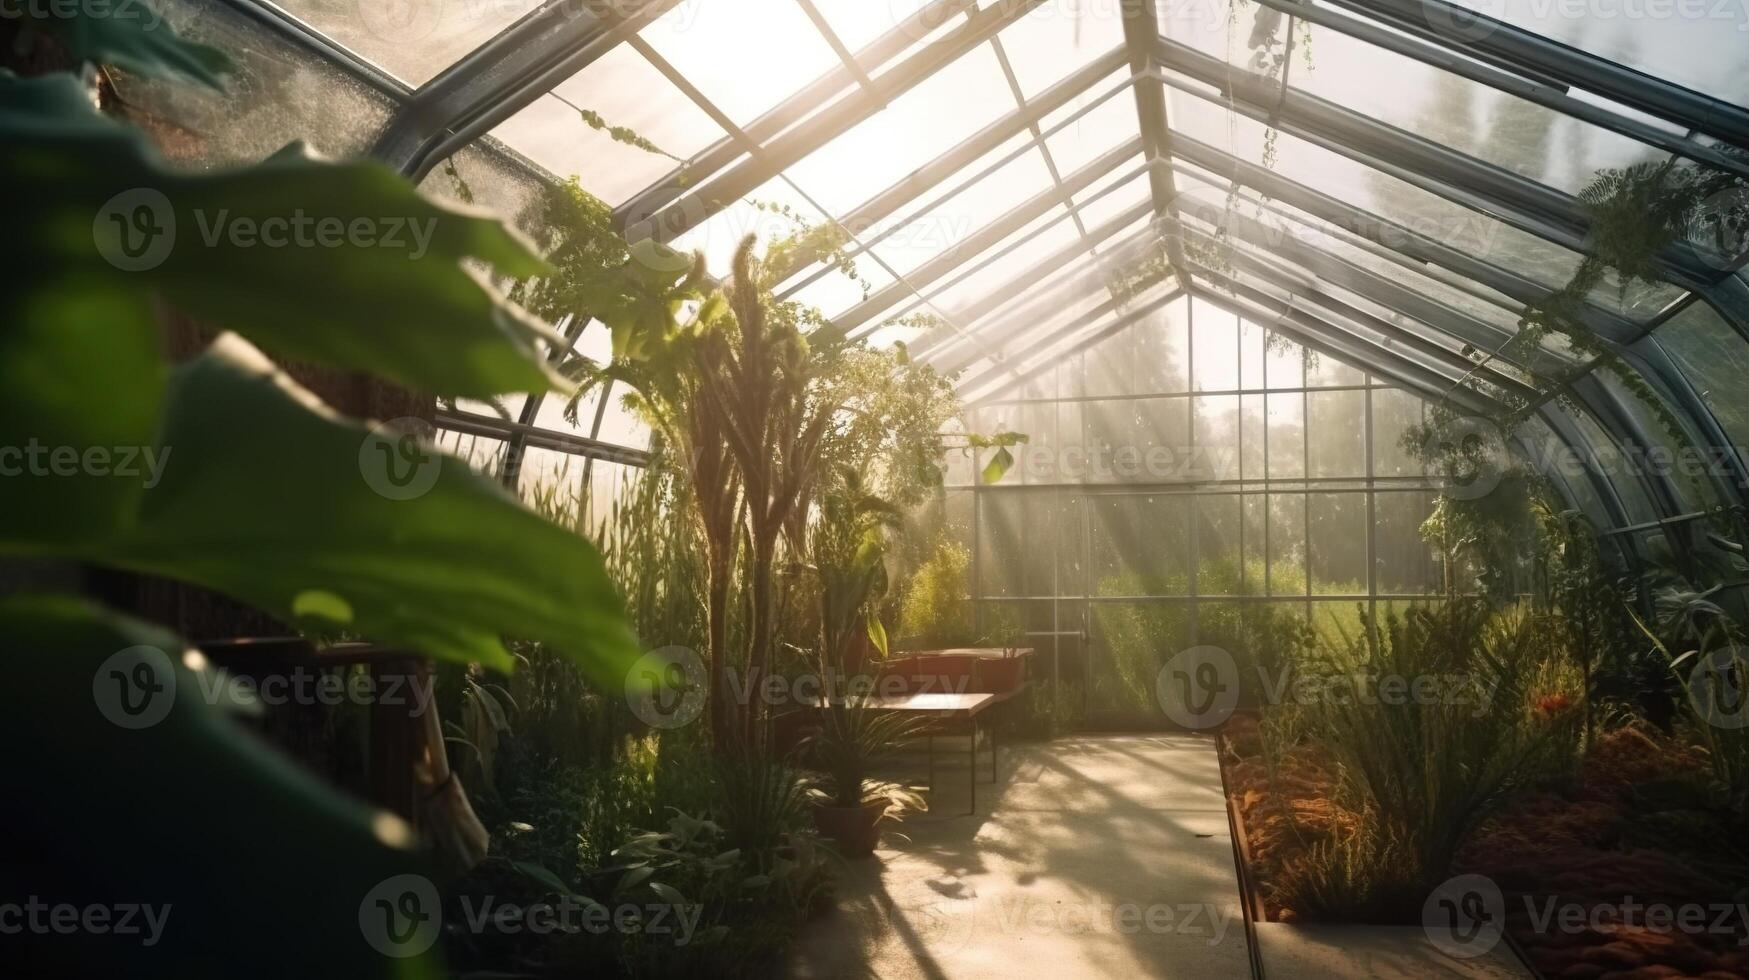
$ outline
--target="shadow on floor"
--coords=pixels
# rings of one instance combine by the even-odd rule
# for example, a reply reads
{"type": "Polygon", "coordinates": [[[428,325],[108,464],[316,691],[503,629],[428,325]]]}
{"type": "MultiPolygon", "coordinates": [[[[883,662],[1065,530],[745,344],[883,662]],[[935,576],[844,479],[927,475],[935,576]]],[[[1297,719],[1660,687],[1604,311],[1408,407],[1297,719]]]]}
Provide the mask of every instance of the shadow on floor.
{"type": "MultiPolygon", "coordinates": [[[[847,863],[839,876],[837,909],[809,924],[783,968],[788,977],[985,978],[1148,976],[1161,977],[1246,977],[1250,968],[1218,765],[1212,739],[1185,735],[1081,736],[1003,748],[998,783],[991,785],[985,754],[976,814],[967,814],[965,759],[938,758],[937,787],[929,811],[889,831],[875,858],[847,863]]],[[[918,758],[901,775],[921,781],[924,766],[918,758]]]]}

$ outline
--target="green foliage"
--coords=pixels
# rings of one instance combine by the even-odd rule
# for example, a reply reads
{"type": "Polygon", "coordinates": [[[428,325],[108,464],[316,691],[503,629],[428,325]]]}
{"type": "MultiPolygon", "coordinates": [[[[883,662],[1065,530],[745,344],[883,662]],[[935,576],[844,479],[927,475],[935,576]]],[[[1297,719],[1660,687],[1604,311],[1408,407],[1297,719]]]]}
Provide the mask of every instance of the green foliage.
{"type": "Polygon", "coordinates": [[[848,808],[877,803],[887,804],[885,815],[898,816],[909,810],[926,808],[921,798],[904,787],[868,779],[871,766],[894,753],[903,742],[921,733],[924,724],[920,719],[900,713],[879,711],[870,707],[868,691],[840,692],[821,714],[822,729],[806,743],[806,758],[827,775],[820,796],[835,806],[848,808]]]}
{"type": "Polygon", "coordinates": [[[820,609],[819,672],[824,677],[831,668],[843,668],[852,637],[865,633],[883,658],[887,653],[886,634],[880,620],[878,602],[887,590],[886,532],[900,522],[898,507],[866,491],[860,471],[843,467],[822,495],[809,540],[818,587],[820,609]]]}
{"type": "Polygon", "coordinates": [[[4,729],[12,744],[35,746],[13,754],[7,771],[31,805],[10,807],[0,823],[12,843],[0,868],[0,892],[84,904],[146,903],[171,906],[160,942],[143,948],[139,937],[86,933],[76,937],[22,934],[8,937],[9,959],[47,975],[229,978],[261,967],[263,951],[271,948],[274,970],[303,976],[436,976],[427,957],[419,957],[402,973],[359,938],[359,904],[377,883],[399,874],[431,874],[428,864],[411,849],[412,829],[333,791],[257,738],[227,705],[203,698],[202,690],[224,690],[222,679],[167,632],[67,597],[17,596],[0,600],[0,633],[20,656],[9,657],[10,686],[4,729]],[[95,713],[93,683],[108,684],[116,652],[145,647],[166,656],[152,676],[169,690],[168,715],[148,727],[125,729],[95,713]],[[211,855],[248,855],[248,874],[211,855]],[[126,801],[125,820],[118,824],[117,801],[126,801]]]}
{"type": "Polygon", "coordinates": [[[902,648],[919,649],[941,649],[968,645],[977,638],[972,612],[969,577],[970,553],[965,547],[943,535],[938,537],[928,558],[912,572],[904,589],[898,628],[899,642],[902,648]]]}
{"type": "Polygon", "coordinates": [[[968,447],[973,450],[991,448],[996,449],[980,473],[980,481],[985,484],[993,484],[1000,481],[1013,464],[1014,460],[1010,447],[1027,443],[1030,437],[1022,433],[1006,431],[991,435],[967,434],[968,447]]]}
{"type": "MultiPolygon", "coordinates": [[[[1522,611],[1497,613],[1481,600],[1457,599],[1368,622],[1365,634],[1318,646],[1311,668],[1329,675],[1456,679],[1433,698],[1318,698],[1299,706],[1308,741],[1327,748],[1341,769],[1347,809],[1365,816],[1361,839],[1325,856],[1334,866],[1403,870],[1376,880],[1378,889],[1397,887],[1406,879],[1423,896],[1449,875],[1453,856],[1470,829],[1512,794],[1565,774],[1576,738],[1569,719],[1539,715],[1534,707],[1549,663],[1560,655],[1545,621],[1522,611]]],[[[1352,899],[1366,898],[1366,889],[1346,888],[1352,899]]]]}
{"type": "Polygon", "coordinates": [[[1635,625],[1667,663],[1681,690],[1685,708],[1681,727],[1687,739],[1705,749],[1711,780],[1702,788],[1708,806],[1739,835],[1749,829],[1749,728],[1715,716],[1730,695],[1741,699],[1749,689],[1749,657],[1742,651],[1743,632],[1733,619],[1700,594],[1666,591],[1659,596],[1660,629],[1654,629],[1635,615],[1635,625]],[[1694,644],[1677,655],[1659,635],[1689,639],[1694,644]],[[1701,675],[1710,671],[1713,677],[1703,680],[1701,675]]]}
{"type": "MultiPolygon", "coordinates": [[[[1109,660],[1096,668],[1089,698],[1093,710],[1158,713],[1156,683],[1160,667],[1170,657],[1194,643],[1221,647],[1235,658],[1242,684],[1241,703],[1254,704],[1260,700],[1259,669],[1272,678],[1297,664],[1316,636],[1305,616],[1303,602],[1288,599],[1281,603],[1249,601],[1222,602],[1219,596],[1246,597],[1263,595],[1264,563],[1258,558],[1244,563],[1204,561],[1199,568],[1198,585],[1208,596],[1197,601],[1194,642],[1191,631],[1191,604],[1171,602],[1098,603],[1093,606],[1093,630],[1099,654],[1109,660]]],[[[1128,574],[1103,577],[1096,586],[1099,596],[1189,595],[1189,582],[1184,575],[1153,577],[1128,574]]],[[[1291,573],[1279,568],[1272,580],[1277,593],[1304,594],[1303,566],[1295,565],[1291,573]]],[[[1320,583],[1320,592],[1365,591],[1359,585],[1320,583]]]]}
{"type": "MultiPolygon", "coordinates": [[[[434,204],[379,164],[321,162],[295,146],[254,167],[201,175],[169,171],[141,136],[96,114],[81,81],[64,75],[24,81],[0,74],[0,198],[11,221],[6,264],[34,271],[0,299],[0,444],[91,454],[145,451],[163,465],[140,481],[102,473],[88,461],[74,474],[0,480],[0,553],[108,565],[211,587],[316,633],[346,633],[456,661],[510,667],[504,633],[537,638],[585,668],[620,672],[637,647],[593,548],[517,505],[500,487],[400,432],[383,435],[333,413],[235,333],[172,372],[160,353],[159,316],[171,310],[235,330],[274,353],[446,395],[483,397],[562,386],[544,358],[552,333],[492,291],[464,262],[523,277],[545,267],[501,222],[434,204]],[[247,247],[235,229],[273,227],[289,225],[290,247],[247,247]],[[363,221],[376,231],[374,247],[348,237],[330,248],[323,227],[354,231],[363,221]],[[406,495],[398,465],[430,485],[406,495]],[[315,240],[297,240],[296,221],[310,222],[315,240]],[[398,228],[415,251],[383,241],[398,228]]],[[[18,659],[26,697],[5,713],[15,741],[55,729],[57,739],[18,764],[27,785],[58,787],[37,797],[12,836],[34,844],[2,871],[7,891],[107,903],[150,899],[174,905],[171,933],[150,953],[130,944],[125,969],[130,975],[231,976],[259,970],[264,948],[293,975],[429,976],[427,957],[391,961],[360,942],[358,910],[372,888],[397,874],[423,872],[409,827],[344,798],[233,725],[202,694],[235,692],[175,639],[66,599],[41,597],[5,603],[3,632],[34,655],[18,659]],[[134,731],[92,716],[93,681],[107,657],[131,646],[163,660],[136,696],[170,699],[165,721],[134,731]],[[228,863],[191,859],[200,853],[249,854],[249,878],[228,863]],[[128,799],[128,834],[111,827],[115,798],[128,799]]],[[[78,55],[212,82],[224,59],[163,32],[132,38],[82,15],[56,25],[78,55]]],[[[465,731],[481,772],[491,771],[504,731],[502,689],[476,682],[459,694],[476,711],[465,731]]],[[[84,936],[78,943],[43,943],[41,964],[68,975],[123,972],[118,951],[84,936]]]]}
{"type": "Polygon", "coordinates": [[[48,270],[0,300],[8,322],[46,327],[100,314],[112,336],[151,332],[153,298],[236,331],[272,353],[341,369],[368,371],[422,391],[468,397],[546,390],[563,384],[539,355],[539,345],[556,340],[545,326],[505,303],[462,264],[475,259],[514,276],[540,271],[541,261],[502,222],[432,202],[380,163],[320,161],[296,143],[255,167],[197,175],[168,170],[141,134],[96,114],[75,79],[59,75],[24,81],[0,79],[0,128],[30,149],[0,158],[0,179],[17,190],[7,209],[15,225],[5,244],[8,264],[48,270]],[[292,247],[267,247],[275,222],[282,223],[292,247]],[[374,244],[337,232],[366,221],[374,244]],[[263,243],[245,248],[235,236],[260,228],[263,243]],[[318,245],[329,234],[338,244],[318,245]],[[136,256],[143,267],[127,271],[136,256]]]}

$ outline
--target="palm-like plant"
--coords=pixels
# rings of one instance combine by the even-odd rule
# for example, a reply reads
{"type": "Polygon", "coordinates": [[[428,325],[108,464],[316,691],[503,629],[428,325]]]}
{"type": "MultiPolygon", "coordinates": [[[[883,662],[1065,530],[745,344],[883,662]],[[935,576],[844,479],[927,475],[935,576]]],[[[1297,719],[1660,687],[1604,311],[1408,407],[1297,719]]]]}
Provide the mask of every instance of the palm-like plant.
{"type": "Polygon", "coordinates": [[[824,785],[817,787],[816,797],[829,805],[844,808],[856,808],[884,803],[883,816],[927,808],[920,795],[899,784],[871,779],[869,773],[875,764],[891,756],[904,741],[921,733],[919,720],[899,713],[878,710],[867,693],[852,691],[828,704],[822,714],[822,728],[806,745],[814,764],[825,774],[824,785]]]}

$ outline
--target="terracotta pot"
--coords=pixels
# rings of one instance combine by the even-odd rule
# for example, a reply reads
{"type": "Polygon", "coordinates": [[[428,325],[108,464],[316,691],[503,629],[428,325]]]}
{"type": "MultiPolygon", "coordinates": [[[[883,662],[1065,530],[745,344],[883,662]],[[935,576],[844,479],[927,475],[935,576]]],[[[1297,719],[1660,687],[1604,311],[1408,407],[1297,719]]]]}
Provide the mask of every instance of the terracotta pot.
{"type": "Polygon", "coordinates": [[[887,802],[880,801],[856,807],[843,807],[815,803],[813,810],[814,820],[820,835],[836,843],[841,854],[847,857],[861,857],[871,855],[878,843],[880,834],[879,825],[888,806],[887,802]]]}

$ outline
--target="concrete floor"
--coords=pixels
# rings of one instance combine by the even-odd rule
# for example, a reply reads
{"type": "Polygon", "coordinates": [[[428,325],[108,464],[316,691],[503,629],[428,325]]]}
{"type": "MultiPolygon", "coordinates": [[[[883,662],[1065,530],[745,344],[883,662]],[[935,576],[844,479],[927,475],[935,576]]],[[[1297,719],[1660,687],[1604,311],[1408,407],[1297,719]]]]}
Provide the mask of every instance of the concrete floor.
{"type": "MultiPolygon", "coordinates": [[[[988,753],[981,753],[977,814],[966,815],[965,753],[938,753],[938,782],[929,813],[915,815],[887,833],[882,849],[871,859],[850,862],[839,878],[838,909],[810,923],[784,967],[787,977],[957,980],[1139,976],[1201,978],[1250,976],[1250,965],[1218,765],[1212,738],[1185,735],[1079,736],[1002,748],[1001,781],[990,784],[988,753]]],[[[920,780],[923,767],[912,759],[903,772],[920,780]]]]}
{"type": "Polygon", "coordinates": [[[1458,959],[1447,955],[1432,944],[1421,927],[1260,923],[1255,927],[1265,973],[1269,980],[1310,980],[1333,977],[1368,978],[1383,980],[1526,980],[1533,976],[1504,942],[1472,959],[1458,959]]]}

